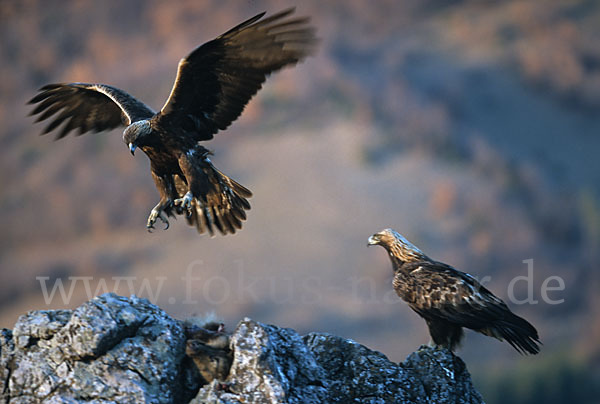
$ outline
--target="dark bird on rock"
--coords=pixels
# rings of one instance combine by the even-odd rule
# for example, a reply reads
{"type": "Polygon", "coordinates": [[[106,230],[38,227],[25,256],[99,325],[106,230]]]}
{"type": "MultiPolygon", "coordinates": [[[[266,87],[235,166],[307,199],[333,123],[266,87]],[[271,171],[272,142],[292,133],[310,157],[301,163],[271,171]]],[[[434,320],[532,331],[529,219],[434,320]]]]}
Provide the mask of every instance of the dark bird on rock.
{"type": "Polygon", "coordinates": [[[214,321],[209,321],[200,326],[189,322],[184,323],[184,328],[186,335],[189,340],[198,340],[204,344],[216,348],[223,349],[229,347],[229,340],[230,334],[225,331],[225,324],[214,321]]]}
{"type": "Polygon", "coordinates": [[[386,229],[371,236],[368,240],[368,245],[379,245],[385,248],[389,254],[394,270],[393,286],[398,296],[426,321],[432,340],[436,345],[453,350],[458,346],[463,335],[463,326],[488,336],[494,337],[500,340],[505,340],[520,353],[538,354],[540,341],[536,329],[527,321],[511,312],[505,303],[468,274],[457,270],[447,264],[433,260],[395,231],[391,229],[386,229]]]}
{"type": "Polygon", "coordinates": [[[211,321],[201,326],[198,326],[190,323],[184,324],[184,329],[187,337],[186,346],[186,355],[192,359],[196,366],[205,383],[209,383],[216,379],[219,380],[225,380],[230,370],[233,359],[233,353],[230,348],[230,334],[226,332],[224,324],[211,321]]]}
{"type": "Polygon", "coordinates": [[[308,17],[290,17],[294,10],[290,9],[263,19],[264,12],[240,24],[213,40],[201,45],[180,61],[174,85],[164,106],[157,112],[124,91],[105,84],[65,83],[45,85],[28,103],[37,104],[31,115],[40,114],[36,122],[53,118],[42,134],[50,133],[64,123],[56,138],[60,139],[76,129],[78,135],[88,132],[101,132],[124,126],[123,139],[133,155],[136,149],[141,149],[150,159],[152,176],[160,195],[160,201],[152,210],[147,221],[147,227],[150,231],[158,218],[168,227],[168,216],[185,214],[189,224],[196,226],[199,233],[209,232],[212,236],[215,227],[223,234],[234,233],[241,227],[250,205],[247,199],[253,195],[250,191],[215,168],[209,158],[211,152],[202,146],[201,142],[210,140],[220,130],[226,129],[241,113],[248,102],[260,88],[269,74],[286,66],[296,64],[311,53],[316,43],[313,27],[308,26],[308,17]]]}
{"type": "Polygon", "coordinates": [[[233,353],[229,350],[221,349],[212,347],[203,343],[199,340],[192,339],[186,342],[186,355],[192,359],[205,383],[209,383],[216,379],[221,381],[226,379],[229,373],[233,360],[233,353]]]}

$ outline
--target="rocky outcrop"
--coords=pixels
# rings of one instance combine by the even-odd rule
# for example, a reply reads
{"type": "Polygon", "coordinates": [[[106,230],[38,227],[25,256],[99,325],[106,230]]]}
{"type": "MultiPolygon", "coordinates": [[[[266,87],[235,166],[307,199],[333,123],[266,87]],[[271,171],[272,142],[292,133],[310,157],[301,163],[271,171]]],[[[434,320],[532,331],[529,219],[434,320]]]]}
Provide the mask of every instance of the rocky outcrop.
{"type": "Polygon", "coordinates": [[[183,324],[164,313],[161,309],[144,299],[107,294],[95,298],[72,311],[34,311],[21,316],[12,331],[4,329],[0,333],[0,403],[228,403],[482,403],[481,397],[473,388],[470,377],[462,360],[448,351],[423,346],[400,364],[389,361],[384,355],[345,338],[317,333],[301,336],[293,330],[259,323],[247,318],[241,321],[230,336],[230,344],[233,360],[227,378],[204,383],[193,361],[185,355],[186,337],[183,324]]]}
{"type": "Polygon", "coordinates": [[[0,386],[5,403],[68,403],[91,402],[141,403],[169,403],[191,398],[185,396],[186,391],[198,388],[192,384],[187,388],[182,367],[185,347],[185,336],[181,325],[145,299],[119,297],[113,294],[107,294],[87,302],[73,311],[32,311],[20,317],[12,332],[4,331],[5,340],[1,348],[1,361],[7,364],[0,386]]]}

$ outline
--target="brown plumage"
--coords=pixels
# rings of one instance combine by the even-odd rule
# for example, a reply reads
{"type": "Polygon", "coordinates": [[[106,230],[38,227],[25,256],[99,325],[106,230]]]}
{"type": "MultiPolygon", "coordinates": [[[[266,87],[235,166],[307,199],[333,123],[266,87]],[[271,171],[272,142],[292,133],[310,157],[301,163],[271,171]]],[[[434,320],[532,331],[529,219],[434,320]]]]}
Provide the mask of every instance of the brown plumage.
{"type": "Polygon", "coordinates": [[[216,379],[222,381],[226,379],[229,373],[233,359],[233,355],[230,350],[218,349],[202,343],[198,340],[188,340],[186,343],[186,355],[192,359],[205,383],[209,383],[216,379]]]}
{"type": "Polygon", "coordinates": [[[233,361],[233,353],[229,347],[230,334],[225,331],[224,324],[211,321],[201,326],[197,326],[192,324],[185,324],[185,330],[187,338],[186,345],[186,355],[192,359],[202,378],[205,383],[209,383],[216,379],[223,380],[227,378],[233,361]]]}
{"type": "Polygon", "coordinates": [[[314,31],[308,24],[309,18],[292,18],[293,8],[263,19],[262,13],[240,24],[213,40],[201,45],[180,61],[175,82],[166,103],[158,113],[124,91],[104,84],[64,83],[45,85],[29,103],[37,104],[32,114],[40,114],[37,121],[53,118],[42,134],[49,133],[64,124],[56,137],[60,139],[76,129],[79,134],[104,131],[124,126],[123,140],[129,147],[132,155],[138,147],[150,158],[153,179],[161,197],[159,202],[152,210],[147,222],[147,228],[152,230],[157,219],[161,219],[168,229],[168,215],[185,214],[189,224],[196,226],[199,233],[209,232],[212,236],[215,228],[223,234],[234,233],[241,228],[250,205],[247,199],[253,195],[250,191],[215,168],[209,158],[210,152],[198,143],[212,139],[214,134],[225,129],[239,116],[250,99],[259,90],[269,74],[286,66],[295,64],[310,54],[316,42],[314,31]]]}
{"type": "Polygon", "coordinates": [[[464,327],[501,340],[505,340],[519,352],[523,354],[538,354],[540,341],[536,329],[527,321],[511,312],[505,303],[468,274],[461,272],[446,264],[432,260],[398,233],[391,229],[386,229],[369,237],[368,245],[380,245],[388,251],[394,270],[393,286],[397,294],[418,314],[426,320],[432,340],[435,344],[453,350],[458,346],[463,335],[462,327],[464,327]]]}

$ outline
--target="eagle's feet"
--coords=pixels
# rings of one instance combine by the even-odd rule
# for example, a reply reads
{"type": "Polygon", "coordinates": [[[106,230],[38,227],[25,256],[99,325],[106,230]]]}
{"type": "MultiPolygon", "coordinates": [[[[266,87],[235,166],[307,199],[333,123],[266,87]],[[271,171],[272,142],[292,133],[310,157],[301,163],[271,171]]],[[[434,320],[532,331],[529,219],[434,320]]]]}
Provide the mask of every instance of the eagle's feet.
{"type": "Polygon", "coordinates": [[[192,202],[194,198],[191,192],[189,191],[188,191],[183,198],[181,198],[175,199],[174,204],[179,207],[187,210],[189,214],[191,214],[192,206],[192,202]]]}
{"type": "Polygon", "coordinates": [[[169,222],[163,210],[159,207],[154,207],[156,208],[153,208],[148,218],[147,225],[147,229],[150,233],[154,228],[155,230],[154,225],[157,219],[160,219],[165,225],[164,231],[165,229],[166,231],[169,227],[169,222]]]}

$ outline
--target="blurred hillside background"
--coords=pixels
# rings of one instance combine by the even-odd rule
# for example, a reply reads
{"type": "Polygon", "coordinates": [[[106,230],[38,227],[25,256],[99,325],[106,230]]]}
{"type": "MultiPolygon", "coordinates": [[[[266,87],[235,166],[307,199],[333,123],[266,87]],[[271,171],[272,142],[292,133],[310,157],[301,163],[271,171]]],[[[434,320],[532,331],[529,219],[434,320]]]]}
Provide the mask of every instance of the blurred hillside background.
{"type": "MultiPolygon", "coordinates": [[[[328,332],[352,338],[399,361],[430,339],[424,322],[394,296],[389,259],[381,248],[365,248],[368,235],[391,226],[433,257],[486,280],[485,285],[538,327],[544,346],[539,357],[520,357],[509,345],[469,332],[460,352],[488,403],[599,403],[600,372],[600,2],[588,0],[518,1],[304,1],[297,5],[297,15],[310,15],[322,41],[318,53],[302,64],[272,76],[238,121],[207,146],[215,151],[214,164],[255,192],[248,220],[239,235],[223,237],[200,236],[180,219],[168,231],[145,232],[146,217],[159,198],[142,152],[132,158],[118,131],[53,141],[52,135],[38,137],[45,124],[34,125],[25,104],[43,84],[65,81],[100,82],[120,87],[158,110],[170,92],[179,59],[199,45],[261,11],[275,12],[294,4],[289,1],[25,1],[0,1],[0,223],[0,327],[12,328],[18,316],[28,310],[75,307],[103,288],[149,297],[175,317],[182,318],[214,312],[232,329],[243,316],[304,331],[328,332]],[[533,305],[511,302],[508,286],[516,276],[526,276],[531,258],[533,305]],[[58,290],[47,305],[38,277],[46,277],[49,292],[58,280],[72,296],[63,302],[58,290]],[[547,304],[541,286],[551,276],[562,278],[565,290],[549,291],[548,297],[563,303],[547,304]],[[69,277],[92,277],[87,288],[83,281],[69,282],[69,277]]],[[[516,282],[514,298],[525,301],[529,291],[526,281],[516,282]]]]}

